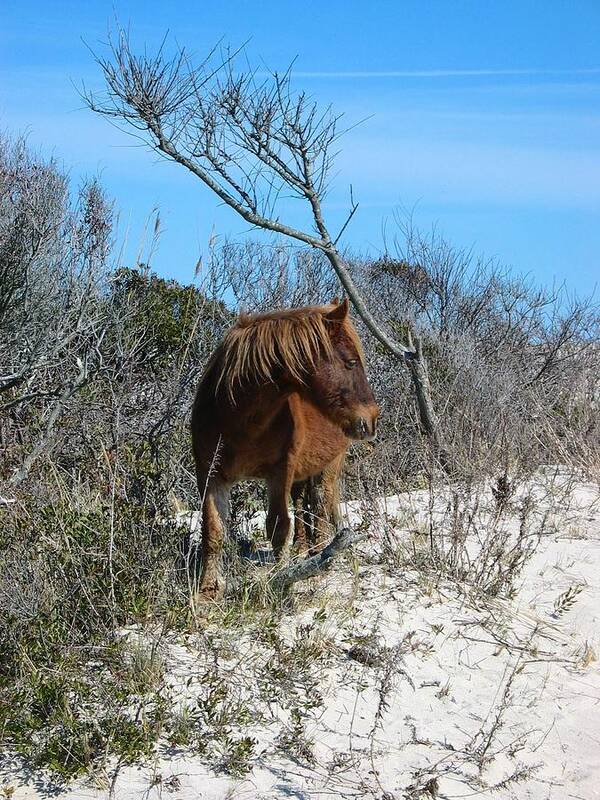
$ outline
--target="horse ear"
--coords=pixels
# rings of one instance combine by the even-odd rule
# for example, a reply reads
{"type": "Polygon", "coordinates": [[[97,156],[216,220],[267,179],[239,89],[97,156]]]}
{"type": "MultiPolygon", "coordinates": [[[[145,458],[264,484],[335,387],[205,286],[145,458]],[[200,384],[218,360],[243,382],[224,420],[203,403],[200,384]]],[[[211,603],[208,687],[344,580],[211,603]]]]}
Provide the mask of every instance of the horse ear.
{"type": "Polygon", "coordinates": [[[334,296],[331,301],[331,305],[335,305],[336,306],[340,304],[340,300],[339,297],[335,296],[334,296]]]}
{"type": "Polygon", "coordinates": [[[344,297],[342,301],[336,305],[337,306],[327,313],[326,318],[331,321],[341,322],[346,319],[349,309],[348,298],[344,297]]]}

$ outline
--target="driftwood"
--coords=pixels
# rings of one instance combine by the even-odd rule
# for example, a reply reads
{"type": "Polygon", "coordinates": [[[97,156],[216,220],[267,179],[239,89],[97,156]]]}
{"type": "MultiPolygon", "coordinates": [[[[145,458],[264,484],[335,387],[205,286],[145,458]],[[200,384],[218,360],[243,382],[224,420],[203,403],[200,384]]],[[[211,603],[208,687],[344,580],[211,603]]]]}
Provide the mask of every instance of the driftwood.
{"type": "Polygon", "coordinates": [[[283,592],[296,582],[310,578],[323,573],[327,571],[336,557],[356,543],[365,539],[367,534],[357,532],[347,527],[339,530],[333,539],[325,548],[315,555],[295,561],[274,573],[268,584],[274,591],[283,592]]]}
{"type": "MultiPolygon", "coordinates": [[[[286,566],[276,570],[268,580],[267,587],[274,592],[283,593],[295,583],[322,574],[327,571],[336,557],[356,543],[365,539],[367,534],[357,532],[347,527],[339,530],[333,539],[325,548],[315,555],[295,560],[286,566]]],[[[237,593],[241,588],[244,582],[241,578],[227,581],[226,595],[230,596],[237,593]]]]}

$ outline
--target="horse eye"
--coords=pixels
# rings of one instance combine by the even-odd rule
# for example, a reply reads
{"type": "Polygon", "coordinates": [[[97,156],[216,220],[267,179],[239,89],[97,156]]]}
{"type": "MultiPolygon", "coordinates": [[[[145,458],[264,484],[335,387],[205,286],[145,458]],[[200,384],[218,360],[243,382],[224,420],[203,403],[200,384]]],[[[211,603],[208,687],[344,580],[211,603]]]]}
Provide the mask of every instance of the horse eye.
{"type": "Polygon", "coordinates": [[[355,359],[351,359],[346,361],[345,365],[347,369],[352,369],[357,364],[357,360],[355,359]]]}

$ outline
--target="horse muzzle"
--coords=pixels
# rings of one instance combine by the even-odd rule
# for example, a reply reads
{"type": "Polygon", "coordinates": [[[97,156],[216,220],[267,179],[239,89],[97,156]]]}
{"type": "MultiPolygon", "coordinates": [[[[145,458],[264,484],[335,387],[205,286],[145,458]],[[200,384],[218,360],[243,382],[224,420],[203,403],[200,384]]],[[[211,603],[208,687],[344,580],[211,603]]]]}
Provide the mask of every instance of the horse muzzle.
{"type": "Polygon", "coordinates": [[[361,416],[354,419],[345,426],[345,434],[350,438],[354,440],[365,441],[371,441],[376,438],[377,430],[377,416],[373,415],[368,417],[361,416]]]}

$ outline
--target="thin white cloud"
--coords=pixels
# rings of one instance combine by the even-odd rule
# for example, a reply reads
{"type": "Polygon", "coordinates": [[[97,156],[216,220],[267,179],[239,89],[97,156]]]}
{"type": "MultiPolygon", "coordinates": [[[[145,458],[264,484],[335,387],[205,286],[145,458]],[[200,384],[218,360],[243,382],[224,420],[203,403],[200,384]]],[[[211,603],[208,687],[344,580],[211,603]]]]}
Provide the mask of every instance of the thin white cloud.
{"type": "Polygon", "coordinates": [[[537,76],[541,77],[552,76],[583,76],[600,75],[600,68],[585,69],[479,69],[475,70],[461,69],[417,70],[371,71],[294,71],[294,77],[309,78],[374,79],[381,78],[428,78],[506,76],[537,76]]]}
{"type": "Polygon", "coordinates": [[[352,183],[357,196],[364,196],[367,202],[392,197],[400,191],[410,196],[451,199],[453,203],[475,202],[500,204],[517,209],[524,205],[562,208],[597,209],[600,201],[600,152],[595,148],[577,148],[492,142],[486,139],[471,141],[444,141],[423,131],[419,138],[399,136],[392,140],[384,136],[355,136],[340,153],[337,164],[341,174],[336,184],[340,187],[352,183]]]}

